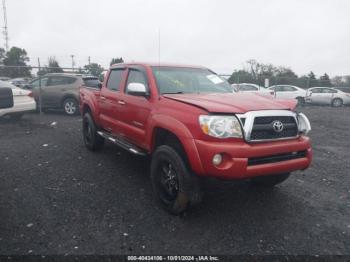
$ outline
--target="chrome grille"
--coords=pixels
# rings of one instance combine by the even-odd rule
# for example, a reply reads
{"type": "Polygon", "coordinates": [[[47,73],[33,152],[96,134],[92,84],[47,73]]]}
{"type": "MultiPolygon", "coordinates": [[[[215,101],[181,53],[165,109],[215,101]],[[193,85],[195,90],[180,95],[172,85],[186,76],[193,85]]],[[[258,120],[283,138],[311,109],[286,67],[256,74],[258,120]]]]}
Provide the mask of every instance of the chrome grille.
{"type": "Polygon", "coordinates": [[[255,117],[250,139],[253,140],[278,139],[282,138],[295,137],[298,133],[298,129],[296,121],[294,117],[288,116],[271,116],[267,117],[255,117]],[[278,121],[283,124],[283,130],[280,132],[276,132],[273,127],[273,122],[278,121]]]}
{"type": "Polygon", "coordinates": [[[299,135],[298,126],[297,120],[295,112],[288,110],[262,110],[258,111],[251,111],[244,114],[237,114],[237,116],[240,120],[243,128],[245,140],[249,142],[256,142],[272,140],[287,139],[295,138],[299,135]],[[276,131],[273,126],[276,121],[283,125],[283,130],[276,131]]]}

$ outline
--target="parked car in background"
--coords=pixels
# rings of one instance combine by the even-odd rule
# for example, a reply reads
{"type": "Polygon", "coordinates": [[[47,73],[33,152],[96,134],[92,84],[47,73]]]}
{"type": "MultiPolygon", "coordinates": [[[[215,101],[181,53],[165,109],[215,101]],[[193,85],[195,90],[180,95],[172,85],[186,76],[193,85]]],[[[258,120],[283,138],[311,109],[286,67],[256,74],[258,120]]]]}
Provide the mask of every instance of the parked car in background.
{"type": "MultiPolygon", "coordinates": [[[[33,93],[30,91],[22,89],[11,84],[7,82],[1,81],[0,82],[0,88],[5,88],[10,89],[12,90],[13,100],[13,106],[9,108],[4,109],[0,109],[0,117],[7,116],[8,116],[13,119],[20,119],[23,115],[24,113],[35,110],[36,108],[36,103],[33,97],[33,93]]],[[[6,95],[6,96],[8,100],[8,95],[6,95]]]]}
{"type": "Polygon", "coordinates": [[[276,98],[289,99],[296,99],[298,100],[298,104],[302,104],[301,105],[305,103],[305,99],[307,92],[305,89],[300,88],[296,86],[290,85],[275,85],[268,88],[269,90],[273,90],[275,92],[275,96],[276,98]]]}
{"type": "Polygon", "coordinates": [[[308,89],[306,99],[305,99],[307,103],[313,104],[326,105],[330,105],[334,107],[339,107],[345,105],[350,105],[350,94],[341,91],[334,88],[326,87],[314,87],[308,89]]]}
{"type": "Polygon", "coordinates": [[[29,79],[25,78],[16,78],[14,79],[10,79],[8,82],[18,87],[22,88],[28,85],[29,81],[29,79]]]}
{"type": "Polygon", "coordinates": [[[40,92],[41,94],[41,102],[43,110],[52,109],[63,109],[67,115],[76,115],[79,111],[79,88],[83,85],[90,87],[97,87],[100,83],[97,77],[88,75],[77,74],[59,73],[52,73],[41,76],[41,80],[38,78],[30,82],[27,88],[32,90],[36,101],[39,107],[40,101],[40,92]],[[39,86],[39,81],[41,81],[41,93],[39,86]]]}
{"type": "Polygon", "coordinates": [[[0,80],[1,81],[8,81],[12,78],[6,77],[2,77],[1,75],[0,80]]]}
{"type": "Polygon", "coordinates": [[[231,84],[235,92],[243,92],[254,93],[258,93],[264,95],[270,96],[274,96],[274,91],[252,83],[240,83],[238,84],[231,84]]]}
{"type": "Polygon", "coordinates": [[[339,90],[345,93],[350,93],[350,87],[335,87],[335,89],[339,90]]]}

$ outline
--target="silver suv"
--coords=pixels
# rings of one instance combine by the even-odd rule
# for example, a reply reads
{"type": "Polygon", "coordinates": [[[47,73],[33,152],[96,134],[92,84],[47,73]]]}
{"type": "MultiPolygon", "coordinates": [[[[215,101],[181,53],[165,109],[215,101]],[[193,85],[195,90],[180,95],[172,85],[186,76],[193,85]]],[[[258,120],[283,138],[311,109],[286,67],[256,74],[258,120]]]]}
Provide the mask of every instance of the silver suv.
{"type": "MultiPolygon", "coordinates": [[[[63,109],[67,115],[76,115],[79,111],[79,90],[80,86],[84,85],[89,87],[93,87],[97,88],[100,84],[100,83],[97,77],[93,76],[79,74],[57,73],[51,73],[45,75],[41,77],[41,100],[43,110],[52,109],[63,109]]],[[[35,78],[37,79],[32,80],[26,88],[31,89],[33,93],[38,106],[39,106],[40,98],[39,78],[35,78]]]]}

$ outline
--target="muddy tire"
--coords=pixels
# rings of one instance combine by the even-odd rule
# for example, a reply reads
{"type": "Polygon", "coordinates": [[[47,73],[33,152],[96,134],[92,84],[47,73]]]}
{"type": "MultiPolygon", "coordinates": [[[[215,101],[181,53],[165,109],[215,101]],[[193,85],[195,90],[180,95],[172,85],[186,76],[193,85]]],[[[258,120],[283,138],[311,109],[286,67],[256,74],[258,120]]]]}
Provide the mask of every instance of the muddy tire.
{"type": "Polygon", "coordinates": [[[157,203],[171,214],[178,215],[182,213],[189,208],[201,202],[202,196],[198,180],[196,176],[191,173],[184,160],[175,149],[167,145],[162,145],[157,148],[153,155],[151,165],[151,179],[153,190],[157,203]]]}
{"type": "Polygon", "coordinates": [[[90,113],[85,113],[83,117],[82,126],[83,137],[84,143],[87,148],[92,151],[96,151],[100,149],[104,146],[104,138],[97,134],[97,128],[90,113]]]}

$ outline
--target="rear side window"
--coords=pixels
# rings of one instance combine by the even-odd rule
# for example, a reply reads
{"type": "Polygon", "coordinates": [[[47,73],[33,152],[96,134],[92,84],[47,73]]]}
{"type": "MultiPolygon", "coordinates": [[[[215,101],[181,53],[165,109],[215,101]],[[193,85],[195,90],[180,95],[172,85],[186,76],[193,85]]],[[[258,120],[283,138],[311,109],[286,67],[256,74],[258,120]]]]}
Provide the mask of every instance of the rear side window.
{"type": "Polygon", "coordinates": [[[48,86],[51,86],[64,85],[73,84],[76,80],[76,78],[63,76],[53,76],[49,78],[48,86]]]}
{"type": "Polygon", "coordinates": [[[84,84],[84,85],[88,87],[92,87],[97,88],[100,82],[97,78],[83,78],[84,84]]]}
{"type": "Polygon", "coordinates": [[[119,91],[120,87],[120,84],[122,80],[124,69],[116,69],[111,71],[108,79],[107,86],[108,89],[114,91],[119,91]]]}
{"type": "Polygon", "coordinates": [[[250,85],[239,85],[239,90],[244,91],[258,91],[258,88],[254,86],[250,85]]]}
{"type": "Polygon", "coordinates": [[[291,86],[285,86],[283,87],[284,91],[296,91],[296,88],[295,88],[291,86]]]}

